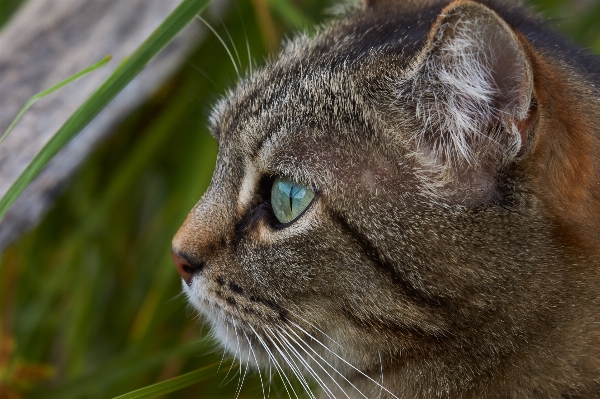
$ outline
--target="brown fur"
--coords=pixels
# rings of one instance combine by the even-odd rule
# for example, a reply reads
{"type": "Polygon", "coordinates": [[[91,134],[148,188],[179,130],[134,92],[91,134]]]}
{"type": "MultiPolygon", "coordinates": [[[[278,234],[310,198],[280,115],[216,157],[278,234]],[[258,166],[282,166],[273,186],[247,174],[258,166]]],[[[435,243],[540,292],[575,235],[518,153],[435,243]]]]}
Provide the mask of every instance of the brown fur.
{"type": "Polygon", "coordinates": [[[539,192],[545,203],[552,209],[551,213],[560,225],[560,234],[571,244],[578,244],[593,250],[599,246],[598,233],[600,229],[600,198],[598,154],[599,146],[596,126],[600,118],[595,112],[590,113],[590,104],[586,104],[594,95],[587,82],[574,81],[570,69],[561,69],[550,60],[545,60],[542,56],[532,53],[532,59],[536,73],[535,94],[541,104],[535,146],[531,152],[529,163],[533,169],[531,173],[535,176],[539,176],[539,192]]]}
{"type": "Polygon", "coordinates": [[[526,11],[503,1],[439,1],[402,3],[366,0],[365,10],[351,14],[312,37],[300,37],[289,43],[280,56],[247,78],[214,108],[211,127],[219,142],[219,155],[211,186],[176,235],[173,245],[189,300],[210,321],[217,339],[242,362],[317,379],[321,397],[429,398],[600,398],[600,131],[600,62],[565,43],[526,11]],[[314,188],[316,198],[298,219],[286,225],[278,224],[270,207],[270,186],[277,175],[314,188]]]}

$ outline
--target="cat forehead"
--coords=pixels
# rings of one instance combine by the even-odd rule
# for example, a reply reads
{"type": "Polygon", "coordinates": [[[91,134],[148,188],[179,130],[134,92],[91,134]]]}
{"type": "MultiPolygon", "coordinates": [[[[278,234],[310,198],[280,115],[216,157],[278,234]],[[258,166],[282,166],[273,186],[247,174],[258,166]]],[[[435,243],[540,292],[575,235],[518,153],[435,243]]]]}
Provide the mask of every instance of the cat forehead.
{"type": "Polygon", "coordinates": [[[417,13],[369,13],[359,12],[333,24],[312,37],[301,35],[287,43],[279,56],[244,80],[215,106],[211,119],[212,128],[220,140],[233,141],[251,155],[267,140],[292,134],[297,137],[301,135],[306,139],[324,134],[339,134],[343,136],[361,129],[368,123],[370,102],[377,87],[384,86],[389,74],[408,69],[412,62],[424,45],[431,25],[439,13],[439,7],[432,7],[417,13]]]}

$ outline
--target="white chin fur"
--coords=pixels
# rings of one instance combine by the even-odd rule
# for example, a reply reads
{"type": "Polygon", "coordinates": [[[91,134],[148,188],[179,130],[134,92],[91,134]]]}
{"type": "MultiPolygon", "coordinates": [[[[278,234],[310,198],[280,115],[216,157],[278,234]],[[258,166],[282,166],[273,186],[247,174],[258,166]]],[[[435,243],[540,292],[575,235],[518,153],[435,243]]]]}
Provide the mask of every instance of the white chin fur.
{"type": "Polygon", "coordinates": [[[206,282],[201,277],[195,276],[189,286],[182,279],[182,287],[190,304],[202,315],[205,320],[209,322],[211,327],[210,331],[216,342],[224,348],[231,356],[235,357],[237,361],[252,367],[266,367],[269,363],[268,355],[254,343],[251,350],[249,343],[250,336],[243,330],[239,326],[240,322],[232,315],[227,313],[217,305],[212,303],[215,301],[203,294],[206,290],[206,282]]]}
{"type": "MultiPolygon", "coordinates": [[[[362,374],[345,360],[343,351],[337,354],[341,344],[331,347],[332,338],[319,336],[320,344],[305,336],[301,337],[303,328],[291,321],[287,328],[288,334],[280,332],[276,338],[273,333],[278,331],[277,326],[265,326],[269,332],[270,338],[263,336],[258,339],[254,332],[263,330],[260,334],[264,334],[263,326],[254,326],[220,307],[215,300],[206,294],[206,281],[200,276],[195,276],[190,287],[184,281],[182,287],[189,301],[197,311],[201,313],[211,326],[211,332],[217,342],[224,347],[227,352],[244,366],[266,370],[271,367],[282,371],[291,376],[302,374],[310,378],[315,376],[331,389],[344,383],[348,374],[357,372],[362,374]],[[268,340],[269,349],[265,349],[265,344],[268,340]],[[302,345],[298,345],[300,340],[304,341],[302,345]],[[311,368],[310,373],[305,366],[311,368]]],[[[387,392],[374,378],[366,377],[369,391],[377,388],[387,392]]],[[[367,397],[356,390],[350,389],[352,398],[367,397]]]]}

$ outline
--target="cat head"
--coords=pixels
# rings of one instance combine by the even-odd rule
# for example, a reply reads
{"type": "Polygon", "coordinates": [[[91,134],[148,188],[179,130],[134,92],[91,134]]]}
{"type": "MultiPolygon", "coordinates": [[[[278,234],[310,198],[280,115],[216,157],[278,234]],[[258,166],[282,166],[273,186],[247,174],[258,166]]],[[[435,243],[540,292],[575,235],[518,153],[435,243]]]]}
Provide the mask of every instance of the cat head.
{"type": "Polygon", "coordinates": [[[211,185],[173,240],[173,252],[189,302],[209,320],[217,338],[234,354],[252,363],[309,364],[318,375],[331,366],[345,375],[379,375],[380,370],[403,368],[438,373],[459,367],[467,380],[493,367],[498,358],[518,349],[527,333],[520,324],[552,301],[551,282],[561,278],[548,265],[561,263],[543,201],[535,192],[531,160],[540,147],[537,130],[541,122],[535,72],[536,56],[526,39],[486,4],[459,0],[403,9],[391,2],[368,1],[364,8],[311,37],[301,36],[287,43],[280,56],[244,80],[215,107],[211,120],[212,132],[219,142],[219,154],[211,185]]]}

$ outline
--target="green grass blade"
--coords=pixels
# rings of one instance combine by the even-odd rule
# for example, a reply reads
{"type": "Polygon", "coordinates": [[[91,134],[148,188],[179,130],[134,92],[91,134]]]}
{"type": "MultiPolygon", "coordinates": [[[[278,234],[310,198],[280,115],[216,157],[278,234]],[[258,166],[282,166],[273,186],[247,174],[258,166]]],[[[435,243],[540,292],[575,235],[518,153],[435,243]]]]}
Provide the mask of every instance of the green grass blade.
{"type": "Polygon", "coordinates": [[[10,133],[26,111],[37,101],[67,85],[104,66],[113,58],[109,55],[97,63],[80,71],[48,89],[36,94],[29,99],[7,129],[0,139],[0,145],[10,133]]]}
{"type": "MultiPolygon", "coordinates": [[[[161,350],[155,353],[149,354],[146,348],[133,346],[121,353],[110,361],[102,365],[96,370],[83,375],[60,386],[52,389],[43,389],[30,397],[34,399],[68,399],[90,397],[94,397],[93,393],[107,389],[125,380],[135,380],[136,376],[141,375],[159,367],[164,364],[175,359],[184,359],[190,353],[201,353],[207,349],[206,341],[194,341],[196,342],[180,343],[173,347],[161,350]]],[[[229,366],[223,367],[227,370],[229,366]]]]}
{"type": "MultiPolygon", "coordinates": [[[[217,363],[182,375],[169,380],[154,384],[132,392],[119,396],[113,399],[149,399],[177,391],[195,384],[215,375],[219,369],[219,363],[217,363]]],[[[227,371],[231,367],[228,363],[227,365],[221,365],[220,371],[227,371]]]]}
{"type": "Polygon", "coordinates": [[[4,216],[8,209],[26,187],[58,152],[63,147],[91,121],[147,64],[159,51],[163,48],[201,11],[207,6],[210,0],[184,0],[130,57],[126,58],[116,70],[75,112],[41,150],[14,183],[0,201],[0,219],[4,216]]]}

